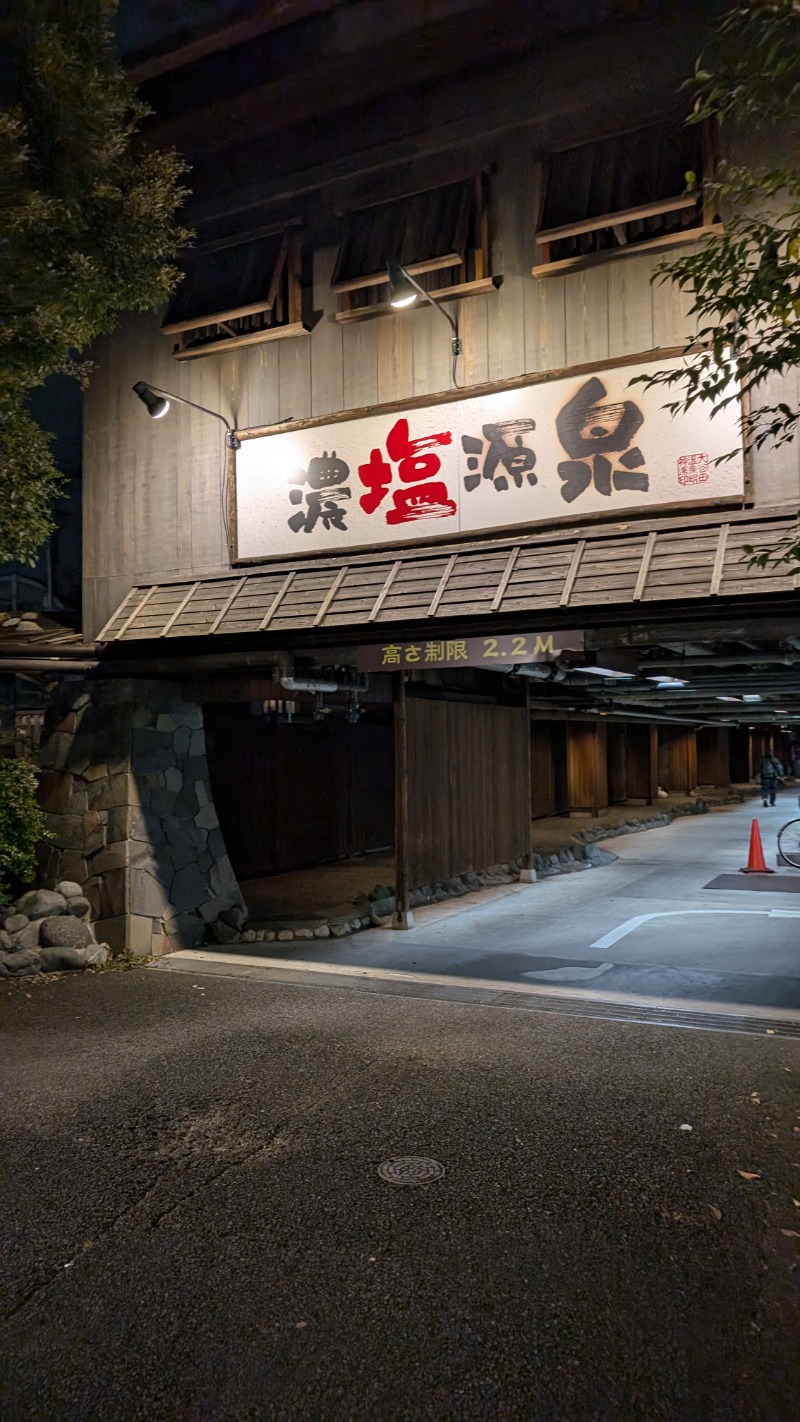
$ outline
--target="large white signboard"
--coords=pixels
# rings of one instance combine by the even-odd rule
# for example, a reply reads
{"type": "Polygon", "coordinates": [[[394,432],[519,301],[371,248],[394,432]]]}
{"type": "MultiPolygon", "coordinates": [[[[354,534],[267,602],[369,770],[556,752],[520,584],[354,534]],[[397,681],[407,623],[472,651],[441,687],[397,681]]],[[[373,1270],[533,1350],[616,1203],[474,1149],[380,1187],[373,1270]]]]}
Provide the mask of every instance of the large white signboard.
{"type": "Polygon", "coordinates": [[[543,523],[567,516],[655,509],[680,502],[714,501],[742,495],[745,481],[742,454],[716,464],[717,457],[741,448],[738,399],[712,418],[707,407],[672,417],[665,409],[666,390],[629,384],[634,375],[675,367],[675,359],[575,375],[484,395],[245,438],[236,456],[236,527],[238,560],[251,560],[310,551],[334,552],[358,546],[442,539],[450,535],[543,523]]]}

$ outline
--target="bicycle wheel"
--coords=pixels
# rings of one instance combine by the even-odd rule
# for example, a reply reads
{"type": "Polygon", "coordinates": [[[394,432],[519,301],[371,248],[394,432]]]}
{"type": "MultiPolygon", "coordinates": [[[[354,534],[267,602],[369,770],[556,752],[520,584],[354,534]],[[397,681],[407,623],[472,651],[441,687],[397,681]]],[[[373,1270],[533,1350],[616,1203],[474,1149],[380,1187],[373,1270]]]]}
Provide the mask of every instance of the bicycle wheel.
{"type": "Polygon", "coordinates": [[[800,868],[800,819],[795,819],[783,825],[778,834],[778,847],[779,853],[785,861],[796,867],[800,868]]]}

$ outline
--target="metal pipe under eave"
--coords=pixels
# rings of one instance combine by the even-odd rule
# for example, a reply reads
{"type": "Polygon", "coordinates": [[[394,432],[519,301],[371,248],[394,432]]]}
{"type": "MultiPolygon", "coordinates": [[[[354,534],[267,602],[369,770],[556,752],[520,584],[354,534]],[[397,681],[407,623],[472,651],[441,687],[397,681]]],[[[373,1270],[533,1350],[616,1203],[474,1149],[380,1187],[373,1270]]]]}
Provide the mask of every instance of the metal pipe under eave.
{"type": "Polygon", "coordinates": [[[23,657],[1,657],[0,662],[0,672],[25,673],[37,672],[38,673],[49,672],[55,675],[75,675],[94,670],[99,666],[99,662],[95,660],[74,660],[70,662],[58,661],[54,659],[23,657]]]}

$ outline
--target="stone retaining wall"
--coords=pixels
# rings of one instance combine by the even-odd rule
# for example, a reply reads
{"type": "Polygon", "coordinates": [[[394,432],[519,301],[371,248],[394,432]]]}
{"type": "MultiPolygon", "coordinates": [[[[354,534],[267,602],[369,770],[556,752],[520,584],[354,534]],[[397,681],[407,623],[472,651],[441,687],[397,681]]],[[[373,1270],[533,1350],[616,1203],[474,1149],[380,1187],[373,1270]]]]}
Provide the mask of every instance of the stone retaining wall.
{"type": "Polygon", "coordinates": [[[41,756],[40,800],[53,839],[41,852],[43,882],[77,881],[90,903],[98,937],[115,951],[158,956],[172,947],[194,946],[204,938],[206,926],[225,910],[244,906],[212,803],[201,707],[184,701],[178,684],[150,681],[66,681],[53,700],[45,728],[41,756]]]}

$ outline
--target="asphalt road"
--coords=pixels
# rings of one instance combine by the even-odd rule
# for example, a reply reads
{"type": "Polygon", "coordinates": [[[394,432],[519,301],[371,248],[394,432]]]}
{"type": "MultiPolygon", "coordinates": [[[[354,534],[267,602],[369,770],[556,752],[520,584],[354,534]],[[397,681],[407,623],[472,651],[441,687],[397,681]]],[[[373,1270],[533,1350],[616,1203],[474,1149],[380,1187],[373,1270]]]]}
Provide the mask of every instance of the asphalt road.
{"type": "Polygon", "coordinates": [[[417,1422],[517,1422],[797,1422],[800,1379],[793,1286],[799,1213],[798,1043],[776,1037],[688,1031],[414,997],[138,970],[7,986],[0,991],[2,1083],[4,1310],[0,1412],[3,1422],[417,1422]],[[445,1164],[443,1181],[400,1190],[378,1179],[380,1161],[413,1153],[445,1164]]]}

